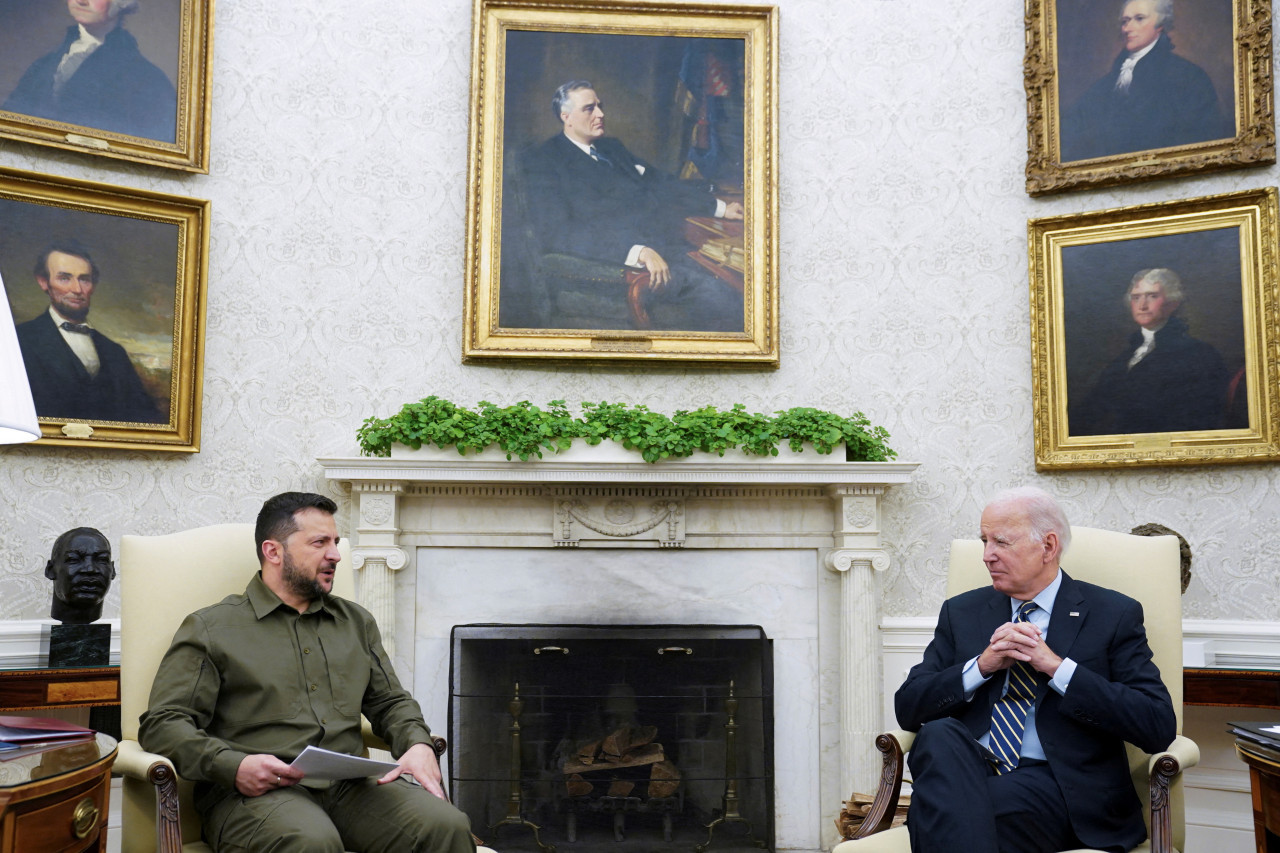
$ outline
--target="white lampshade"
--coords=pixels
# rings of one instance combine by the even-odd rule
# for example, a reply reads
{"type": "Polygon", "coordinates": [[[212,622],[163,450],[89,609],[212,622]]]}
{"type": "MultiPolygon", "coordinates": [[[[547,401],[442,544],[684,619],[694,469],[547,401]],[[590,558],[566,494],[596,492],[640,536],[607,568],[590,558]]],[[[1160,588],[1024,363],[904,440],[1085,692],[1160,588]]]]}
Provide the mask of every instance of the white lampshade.
{"type": "Polygon", "coordinates": [[[31,441],[40,438],[41,433],[14,324],[2,278],[0,278],[0,444],[11,444],[31,441]]]}

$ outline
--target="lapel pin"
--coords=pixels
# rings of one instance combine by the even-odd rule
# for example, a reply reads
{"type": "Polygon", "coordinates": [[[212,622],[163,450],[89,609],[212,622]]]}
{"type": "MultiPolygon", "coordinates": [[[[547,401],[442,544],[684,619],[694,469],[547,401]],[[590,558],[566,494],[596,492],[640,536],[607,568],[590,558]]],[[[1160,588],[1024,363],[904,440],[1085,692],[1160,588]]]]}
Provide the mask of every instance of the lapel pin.
{"type": "Polygon", "coordinates": [[[1069,616],[1073,617],[1077,617],[1080,615],[1078,611],[1070,611],[1069,616]]]}

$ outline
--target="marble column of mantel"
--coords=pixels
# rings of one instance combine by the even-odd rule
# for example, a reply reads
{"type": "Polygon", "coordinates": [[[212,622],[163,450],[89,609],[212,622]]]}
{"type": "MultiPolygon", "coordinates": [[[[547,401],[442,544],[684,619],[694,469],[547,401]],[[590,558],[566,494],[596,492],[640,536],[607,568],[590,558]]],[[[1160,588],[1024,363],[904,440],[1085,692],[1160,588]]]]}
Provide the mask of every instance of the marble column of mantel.
{"type": "MultiPolygon", "coordinates": [[[[383,625],[383,638],[395,638],[393,573],[412,564],[419,541],[403,541],[399,515],[413,500],[436,500],[455,493],[459,500],[483,500],[484,512],[465,513],[455,529],[433,533],[436,540],[463,543],[488,520],[502,515],[505,503],[527,512],[530,502],[545,501],[548,523],[543,541],[526,535],[516,547],[741,547],[706,543],[722,541],[711,534],[703,538],[683,510],[686,502],[699,506],[699,516],[718,531],[733,523],[734,498],[776,501],[780,509],[788,500],[813,507],[829,501],[830,520],[805,533],[807,546],[818,548],[823,566],[841,575],[840,640],[840,785],[844,796],[855,790],[873,791],[880,772],[873,741],[880,728],[879,665],[879,604],[874,571],[884,571],[890,563],[881,540],[882,495],[887,487],[908,482],[918,463],[873,463],[725,460],[706,462],[569,462],[553,460],[518,462],[353,457],[319,459],[329,480],[350,484],[355,507],[354,565],[361,570],[361,598],[383,625]],[[653,498],[655,524],[609,527],[600,503],[620,493],[619,486],[627,495],[653,498]],[[579,539],[565,532],[575,519],[594,526],[579,539]]],[[[766,530],[738,531],[754,547],[796,547],[797,535],[766,530]]]]}

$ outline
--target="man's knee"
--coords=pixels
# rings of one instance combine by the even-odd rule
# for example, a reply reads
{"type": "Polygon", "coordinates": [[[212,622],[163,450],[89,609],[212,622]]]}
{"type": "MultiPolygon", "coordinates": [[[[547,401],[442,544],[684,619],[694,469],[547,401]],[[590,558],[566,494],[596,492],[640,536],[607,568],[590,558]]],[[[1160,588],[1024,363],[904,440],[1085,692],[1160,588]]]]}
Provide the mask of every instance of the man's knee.
{"type": "Polygon", "coordinates": [[[413,829],[415,845],[414,849],[429,853],[440,851],[447,853],[468,853],[474,849],[472,839],[470,821],[466,814],[453,806],[432,810],[429,816],[424,816],[413,829]]]}
{"type": "Polygon", "coordinates": [[[953,766],[956,759],[960,757],[967,759],[974,757],[975,743],[970,733],[963,723],[954,718],[944,718],[926,723],[919,730],[908,754],[908,763],[913,772],[917,774],[924,772],[933,761],[941,757],[949,766],[953,766]]]}

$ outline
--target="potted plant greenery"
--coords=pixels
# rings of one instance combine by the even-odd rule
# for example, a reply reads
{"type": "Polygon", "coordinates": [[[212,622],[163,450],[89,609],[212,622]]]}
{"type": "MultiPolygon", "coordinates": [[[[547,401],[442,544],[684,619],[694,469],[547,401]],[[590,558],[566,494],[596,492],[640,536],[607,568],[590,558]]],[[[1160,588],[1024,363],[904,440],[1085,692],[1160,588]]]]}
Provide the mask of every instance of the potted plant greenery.
{"type": "Polygon", "coordinates": [[[830,455],[843,445],[838,461],[889,461],[897,455],[887,444],[888,432],[872,423],[860,412],[847,417],[814,408],[796,407],[768,415],[748,412],[741,403],[723,411],[710,406],[663,415],[643,405],[583,402],[581,417],[572,416],[563,400],[552,401],[543,409],[526,400],[503,407],[482,400],[476,411],[433,395],[404,406],[389,418],[370,417],[359,427],[358,438],[363,456],[390,456],[395,445],[415,450],[425,447],[454,448],[458,454],[473,457],[488,448],[497,448],[507,458],[525,461],[567,451],[577,438],[589,445],[599,445],[606,439],[639,454],[646,463],[687,458],[698,452],[722,457],[734,448],[751,457],[777,457],[781,446],[795,453],[811,447],[817,454],[830,455]]]}

